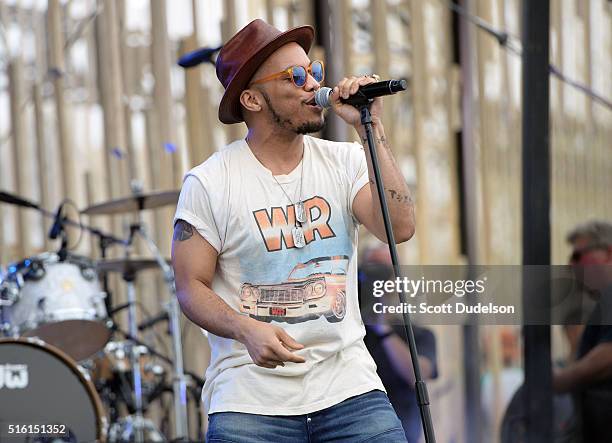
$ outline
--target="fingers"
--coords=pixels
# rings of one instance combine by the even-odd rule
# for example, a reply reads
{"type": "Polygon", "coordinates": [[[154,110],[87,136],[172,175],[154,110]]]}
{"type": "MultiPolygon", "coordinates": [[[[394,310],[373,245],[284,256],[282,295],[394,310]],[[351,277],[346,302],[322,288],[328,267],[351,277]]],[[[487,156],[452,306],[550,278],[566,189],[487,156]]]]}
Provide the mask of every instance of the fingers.
{"type": "Polygon", "coordinates": [[[263,349],[259,355],[255,358],[252,359],[257,365],[269,368],[274,368],[277,366],[284,366],[284,362],[304,363],[305,359],[287,350],[280,341],[274,345],[270,345],[263,349]]]}
{"type": "Polygon", "coordinates": [[[299,350],[304,348],[304,346],[296,341],[288,334],[281,328],[278,329],[278,335],[282,348],[277,351],[277,354],[282,357],[282,361],[290,361],[296,363],[304,363],[306,359],[291,352],[289,350],[299,350]]]}
{"type": "Polygon", "coordinates": [[[297,363],[304,363],[306,359],[293,353],[288,350],[280,341],[278,347],[273,350],[278,360],[283,361],[287,361],[297,363]]]}
{"type": "Polygon", "coordinates": [[[279,327],[278,336],[282,343],[283,344],[292,349],[295,350],[303,349],[304,347],[305,346],[300,343],[299,343],[290,336],[286,331],[279,327]]]}
{"type": "Polygon", "coordinates": [[[284,367],[286,365],[282,362],[280,361],[270,360],[272,361],[263,362],[257,365],[270,369],[274,369],[278,366],[284,367]]]}
{"type": "Polygon", "coordinates": [[[354,76],[346,78],[346,77],[341,80],[333,91],[332,99],[338,99],[343,98],[345,99],[354,94],[358,91],[359,87],[368,84],[373,83],[378,81],[378,75],[372,75],[370,76],[364,76],[356,77],[354,76]],[[336,87],[339,90],[336,94],[336,87]]]}
{"type": "Polygon", "coordinates": [[[285,362],[304,363],[305,359],[291,352],[296,350],[303,349],[304,346],[296,341],[280,327],[268,325],[263,326],[259,326],[265,337],[258,344],[247,346],[254,363],[259,366],[272,369],[278,366],[285,366],[285,362]]]}

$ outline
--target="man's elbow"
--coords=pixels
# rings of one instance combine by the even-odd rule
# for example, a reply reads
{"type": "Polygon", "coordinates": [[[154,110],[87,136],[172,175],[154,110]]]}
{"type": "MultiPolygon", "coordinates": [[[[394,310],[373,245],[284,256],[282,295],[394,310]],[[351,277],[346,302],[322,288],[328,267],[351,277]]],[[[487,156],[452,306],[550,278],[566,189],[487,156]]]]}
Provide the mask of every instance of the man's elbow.
{"type": "Polygon", "coordinates": [[[401,243],[405,242],[409,240],[413,237],[415,233],[415,229],[414,226],[410,226],[401,230],[401,231],[397,237],[396,241],[398,242],[396,243],[401,243]]]}
{"type": "Polygon", "coordinates": [[[415,225],[413,217],[409,217],[407,220],[394,226],[394,231],[396,243],[401,243],[405,242],[409,240],[414,236],[415,232],[415,225]]]}

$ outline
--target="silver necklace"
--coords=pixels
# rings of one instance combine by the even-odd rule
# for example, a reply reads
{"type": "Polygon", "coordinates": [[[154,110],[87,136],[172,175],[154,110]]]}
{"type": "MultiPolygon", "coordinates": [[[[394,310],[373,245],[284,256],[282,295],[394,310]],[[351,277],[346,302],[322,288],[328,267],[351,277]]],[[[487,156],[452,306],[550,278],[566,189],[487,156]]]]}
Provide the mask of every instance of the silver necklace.
{"type": "Polygon", "coordinates": [[[295,204],[287,193],[282,185],[281,185],[273,174],[272,176],[294,208],[295,218],[295,223],[292,229],[292,233],[294,244],[297,248],[301,248],[306,245],[304,233],[302,226],[303,223],[306,223],[306,217],[304,203],[302,199],[303,170],[305,159],[305,147],[304,147],[301,164],[300,180],[299,199],[295,204]]]}

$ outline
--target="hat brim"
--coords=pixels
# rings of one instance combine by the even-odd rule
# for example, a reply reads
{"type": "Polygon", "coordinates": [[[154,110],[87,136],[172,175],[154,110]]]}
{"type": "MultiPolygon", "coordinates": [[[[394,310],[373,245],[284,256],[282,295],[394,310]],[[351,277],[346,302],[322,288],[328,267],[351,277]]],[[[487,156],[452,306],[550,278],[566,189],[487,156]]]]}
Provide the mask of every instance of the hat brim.
{"type": "Polygon", "coordinates": [[[308,53],[314,39],[314,28],[310,26],[300,26],[280,34],[257,52],[240,67],[228,85],[222,98],[219,106],[218,117],[221,122],[228,124],[241,123],[243,120],[239,99],[241,92],[245,89],[255,72],[268,57],[275,51],[284,45],[291,42],[297,43],[308,53]]]}

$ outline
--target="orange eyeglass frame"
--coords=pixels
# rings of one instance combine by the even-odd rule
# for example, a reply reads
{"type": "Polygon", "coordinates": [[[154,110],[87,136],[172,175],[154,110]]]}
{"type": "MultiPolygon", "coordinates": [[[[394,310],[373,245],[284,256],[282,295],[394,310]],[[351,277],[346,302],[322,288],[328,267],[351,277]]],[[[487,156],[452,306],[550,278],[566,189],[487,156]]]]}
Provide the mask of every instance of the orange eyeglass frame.
{"type": "MultiPolygon", "coordinates": [[[[251,82],[250,85],[262,83],[270,81],[288,75],[291,79],[295,87],[303,87],[304,85],[299,86],[295,82],[293,74],[293,69],[299,67],[303,68],[305,67],[297,65],[288,68],[282,71],[251,82]]],[[[325,66],[323,61],[319,60],[314,60],[305,69],[307,74],[312,76],[312,65],[315,63],[320,63],[322,68],[322,73],[323,75],[320,81],[316,81],[319,83],[323,82],[325,78],[325,66]]]]}

